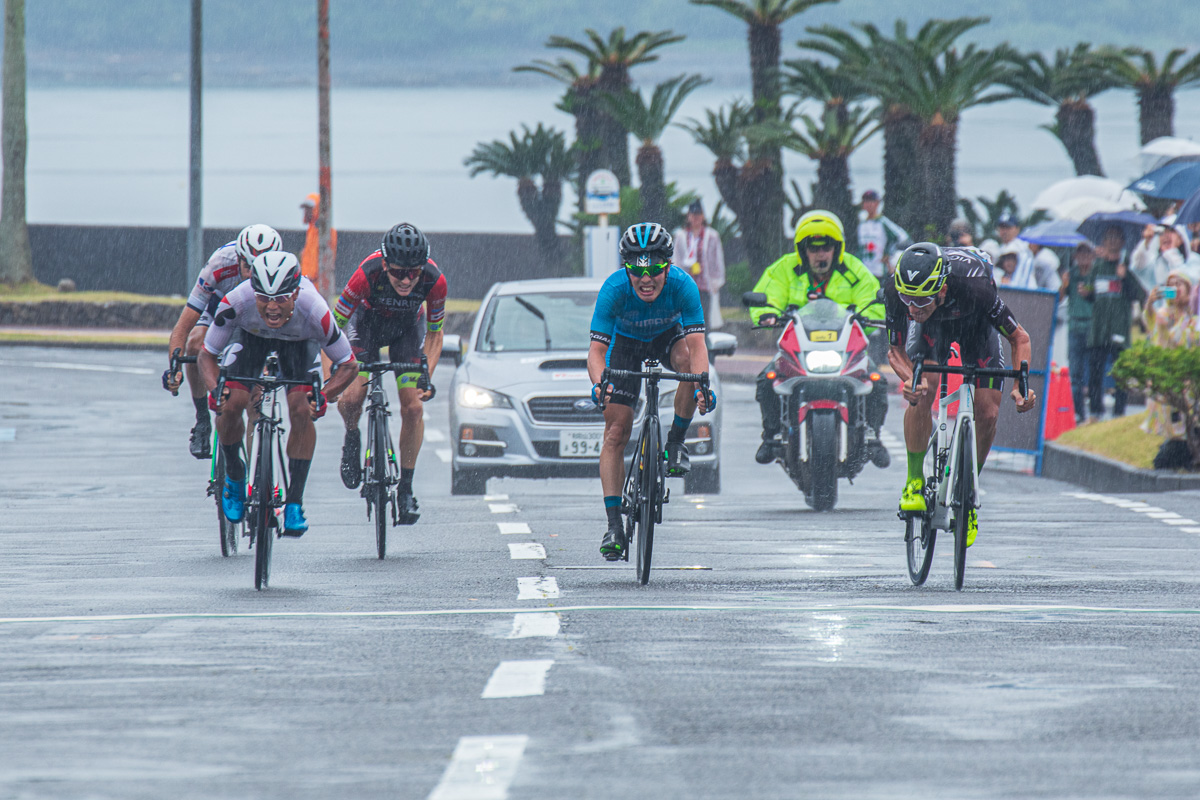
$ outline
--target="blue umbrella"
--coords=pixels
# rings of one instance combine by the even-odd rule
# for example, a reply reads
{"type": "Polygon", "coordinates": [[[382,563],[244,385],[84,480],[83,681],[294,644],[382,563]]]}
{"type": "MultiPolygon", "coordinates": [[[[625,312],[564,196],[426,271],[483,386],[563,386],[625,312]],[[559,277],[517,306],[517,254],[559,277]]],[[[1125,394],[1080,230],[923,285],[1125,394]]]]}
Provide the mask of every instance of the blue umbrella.
{"type": "Polygon", "coordinates": [[[1049,247],[1073,247],[1082,242],[1087,241],[1087,237],[1077,232],[1078,224],[1072,220],[1062,219],[1041,222],[1023,231],[1018,238],[1033,244],[1049,247]]]}
{"type": "Polygon", "coordinates": [[[1188,225],[1194,223],[1200,222],[1200,189],[1181,206],[1174,223],[1178,225],[1188,225]]]}
{"type": "Polygon", "coordinates": [[[1146,225],[1159,225],[1159,220],[1145,212],[1127,211],[1093,214],[1078,226],[1078,232],[1098,245],[1103,234],[1109,227],[1115,226],[1121,229],[1126,241],[1127,247],[1139,238],[1146,225]]]}
{"type": "Polygon", "coordinates": [[[1200,157],[1190,156],[1175,159],[1160,167],[1144,175],[1128,186],[1130,190],[1147,196],[1166,199],[1182,200],[1189,197],[1200,189],[1200,157]]]}

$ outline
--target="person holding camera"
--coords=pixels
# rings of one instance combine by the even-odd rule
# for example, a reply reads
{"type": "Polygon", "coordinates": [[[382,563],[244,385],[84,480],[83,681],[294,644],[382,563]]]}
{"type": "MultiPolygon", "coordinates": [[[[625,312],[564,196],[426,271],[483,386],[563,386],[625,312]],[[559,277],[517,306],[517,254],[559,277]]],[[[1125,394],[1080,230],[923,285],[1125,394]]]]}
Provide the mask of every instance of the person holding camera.
{"type": "MultiPolygon", "coordinates": [[[[1157,286],[1150,291],[1144,309],[1144,317],[1151,342],[1156,346],[1169,349],[1200,346],[1200,331],[1196,326],[1196,316],[1191,304],[1192,282],[1183,271],[1177,270],[1170,273],[1163,285],[1157,286]]],[[[1161,403],[1154,397],[1148,400],[1148,419],[1143,429],[1147,432],[1172,438],[1182,437],[1186,434],[1181,423],[1173,421],[1170,407],[1161,403]]]]}

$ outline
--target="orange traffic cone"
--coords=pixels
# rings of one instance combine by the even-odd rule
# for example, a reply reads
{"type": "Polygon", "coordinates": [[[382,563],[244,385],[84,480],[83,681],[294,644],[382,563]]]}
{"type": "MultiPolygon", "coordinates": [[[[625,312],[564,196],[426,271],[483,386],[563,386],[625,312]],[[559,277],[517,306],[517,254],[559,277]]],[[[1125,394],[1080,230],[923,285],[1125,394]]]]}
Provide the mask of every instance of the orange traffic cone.
{"type": "Polygon", "coordinates": [[[1047,408],[1044,432],[1046,441],[1051,441],[1066,431],[1076,427],[1075,415],[1068,367],[1059,368],[1052,362],[1050,372],[1050,378],[1047,394],[1047,408]]]}

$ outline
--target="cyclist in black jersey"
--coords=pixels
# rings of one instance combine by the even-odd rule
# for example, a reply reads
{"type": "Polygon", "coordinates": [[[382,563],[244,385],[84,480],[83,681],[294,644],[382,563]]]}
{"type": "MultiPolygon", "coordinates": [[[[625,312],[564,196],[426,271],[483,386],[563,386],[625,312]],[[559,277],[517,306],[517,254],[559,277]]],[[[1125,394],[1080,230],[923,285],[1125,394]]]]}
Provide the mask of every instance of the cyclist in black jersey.
{"type": "MultiPolygon", "coordinates": [[[[900,381],[905,399],[910,403],[904,414],[905,441],[908,454],[908,476],[899,507],[906,511],[925,511],[923,463],[933,424],[932,409],[940,376],[928,374],[914,393],[912,389],[913,364],[918,360],[943,364],[948,360],[951,342],[958,342],[962,363],[995,368],[1005,367],[1001,336],[1009,341],[1013,364],[1031,360],[1031,339],[998,294],[989,257],[975,247],[943,247],[930,243],[917,243],[904,250],[897,264],[894,278],[884,289],[890,363],[900,381]]],[[[975,401],[976,439],[980,470],[987,459],[995,434],[1004,381],[985,378],[978,380],[975,401]]],[[[1010,393],[1020,412],[1031,410],[1037,401],[1033,391],[1023,398],[1015,386],[1010,393]]],[[[968,544],[972,543],[978,527],[974,509],[968,520],[968,544]]]]}

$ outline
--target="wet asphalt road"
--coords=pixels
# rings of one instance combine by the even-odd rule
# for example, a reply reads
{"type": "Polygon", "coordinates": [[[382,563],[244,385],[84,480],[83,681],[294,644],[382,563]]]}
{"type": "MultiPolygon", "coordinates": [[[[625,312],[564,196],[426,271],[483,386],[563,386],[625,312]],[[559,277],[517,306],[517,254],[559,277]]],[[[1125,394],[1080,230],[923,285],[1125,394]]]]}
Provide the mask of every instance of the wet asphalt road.
{"type": "MultiPolygon", "coordinates": [[[[363,503],[336,478],[341,420],[323,420],[307,500],[310,534],[276,544],[270,589],[253,590],[253,556],[220,557],[211,502],[203,494],[208,468],[185,453],[191,406],[160,391],[158,354],[9,347],[0,358],[0,798],[798,798],[1193,798],[1200,795],[1197,577],[1200,548],[1200,493],[1092,497],[1076,487],[989,468],[979,542],[969,551],[966,590],[956,594],[944,542],[925,588],[907,580],[896,505],[903,459],[884,472],[870,466],[830,514],[813,514],[779,469],[752,464],[758,419],[750,387],[726,386],[724,493],[699,499],[675,491],[656,539],[656,569],[649,587],[635,585],[632,566],[609,567],[596,553],[602,524],[598,481],[491,481],[491,498],[450,496],[445,394],[431,404],[416,486],[424,513],[418,525],[393,532],[387,561],[377,561],[363,503]],[[512,559],[509,544],[542,544],[546,558],[512,559]]],[[[887,427],[899,436],[899,408],[894,406],[887,427]]]]}

